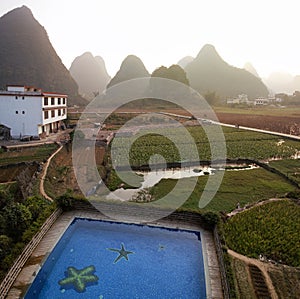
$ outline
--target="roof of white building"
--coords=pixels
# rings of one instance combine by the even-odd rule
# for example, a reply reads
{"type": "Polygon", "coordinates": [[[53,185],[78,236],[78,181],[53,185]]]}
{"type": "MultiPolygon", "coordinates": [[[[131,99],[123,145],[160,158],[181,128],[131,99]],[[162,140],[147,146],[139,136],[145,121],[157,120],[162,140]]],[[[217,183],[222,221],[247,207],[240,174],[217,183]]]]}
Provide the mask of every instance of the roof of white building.
{"type": "Polygon", "coordinates": [[[0,96],[3,95],[22,96],[35,96],[42,97],[40,96],[51,97],[68,97],[68,95],[59,93],[47,92],[43,92],[41,89],[30,86],[18,85],[7,85],[6,90],[4,91],[0,91],[0,96]]]}

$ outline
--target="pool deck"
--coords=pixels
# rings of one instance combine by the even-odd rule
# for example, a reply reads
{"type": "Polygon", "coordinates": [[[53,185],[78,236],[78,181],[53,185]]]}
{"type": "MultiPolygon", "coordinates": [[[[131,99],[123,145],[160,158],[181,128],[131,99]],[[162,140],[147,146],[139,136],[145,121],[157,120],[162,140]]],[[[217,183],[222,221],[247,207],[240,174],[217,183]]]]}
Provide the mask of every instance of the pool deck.
{"type": "MultiPolygon", "coordinates": [[[[22,298],[25,292],[34,279],[42,264],[53,249],[60,238],[74,218],[77,217],[88,218],[102,220],[110,220],[102,214],[97,212],[81,211],[76,210],[69,212],[64,212],[57,220],[46,234],[34,251],[23,268],[15,281],[6,298],[13,299],[22,298]]],[[[203,249],[203,254],[206,278],[207,298],[212,299],[223,299],[220,271],[213,236],[211,232],[202,229],[197,225],[174,221],[170,222],[166,220],[161,220],[154,223],[143,223],[146,225],[155,225],[165,227],[186,229],[200,231],[203,249]]]]}

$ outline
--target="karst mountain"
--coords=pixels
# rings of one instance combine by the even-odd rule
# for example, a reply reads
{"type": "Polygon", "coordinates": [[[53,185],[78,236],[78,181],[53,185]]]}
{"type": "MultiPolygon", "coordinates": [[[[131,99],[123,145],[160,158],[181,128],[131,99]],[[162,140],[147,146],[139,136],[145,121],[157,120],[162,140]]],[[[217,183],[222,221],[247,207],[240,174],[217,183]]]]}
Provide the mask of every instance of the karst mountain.
{"type": "Polygon", "coordinates": [[[250,99],[258,97],[266,97],[268,94],[268,89],[262,81],[254,75],[244,69],[241,69],[230,65],[221,58],[213,45],[205,45],[200,51],[196,58],[185,67],[185,70],[191,86],[193,88],[203,95],[214,92],[221,98],[231,97],[235,97],[241,94],[247,94],[250,99]]]}
{"type": "Polygon", "coordinates": [[[90,52],[85,52],[85,53],[75,58],[71,65],[70,69],[70,73],[77,83],[79,87],[79,93],[85,98],[90,101],[98,94],[100,94],[105,90],[108,83],[111,79],[107,72],[106,68],[105,63],[102,57],[98,56],[94,57],[90,52]]]}
{"type": "Polygon", "coordinates": [[[128,55],[123,61],[118,72],[116,74],[107,85],[107,88],[112,87],[112,86],[124,81],[137,78],[148,77],[150,76],[149,72],[148,72],[140,58],[134,55],[128,55]]]}
{"type": "Polygon", "coordinates": [[[30,9],[25,6],[10,11],[0,18],[0,87],[4,88],[9,84],[34,86],[49,92],[55,92],[68,94],[69,98],[68,105],[84,105],[88,102],[78,94],[78,86],[66,68],[57,54],[50,41],[46,31],[34,17],[30,9]]]}

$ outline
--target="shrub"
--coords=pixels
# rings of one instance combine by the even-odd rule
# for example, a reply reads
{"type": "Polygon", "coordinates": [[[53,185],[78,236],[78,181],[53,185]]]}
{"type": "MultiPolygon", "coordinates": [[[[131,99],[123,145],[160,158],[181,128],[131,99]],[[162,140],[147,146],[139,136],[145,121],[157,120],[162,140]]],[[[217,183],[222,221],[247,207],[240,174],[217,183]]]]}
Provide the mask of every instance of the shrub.
{"type": "Polygon", "coordinates": [[[56,198],[55,199],[56,204],[63,210],[65,211],[70,210],[74,209],[73,208],[74,203],[74,199],[71,193],[67,192],[66,193],[56,198]]]}
{"type": "Polygon", "coordinates": [[[213,229],[218,223],[220,219],[219,215],[216,213],[209,211],[202,214],[203,224],[209,229],[213,229]]]}

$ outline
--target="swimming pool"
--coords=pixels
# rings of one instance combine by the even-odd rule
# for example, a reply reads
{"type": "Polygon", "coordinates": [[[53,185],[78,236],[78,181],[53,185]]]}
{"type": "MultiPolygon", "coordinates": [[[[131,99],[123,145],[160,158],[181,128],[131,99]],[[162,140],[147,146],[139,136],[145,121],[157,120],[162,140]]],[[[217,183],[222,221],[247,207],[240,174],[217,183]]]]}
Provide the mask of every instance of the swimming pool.
{"type": "Polygon", "coordinates": [[[45,262],[26,294],[24,298],[56,298],[93,298],[97,299],[116,298],[165,298],[198,298],[206,298],[206,291],[204,267],[200,232],[132,224],[87,219],[75,218],[70,225],[45,262]]]}

